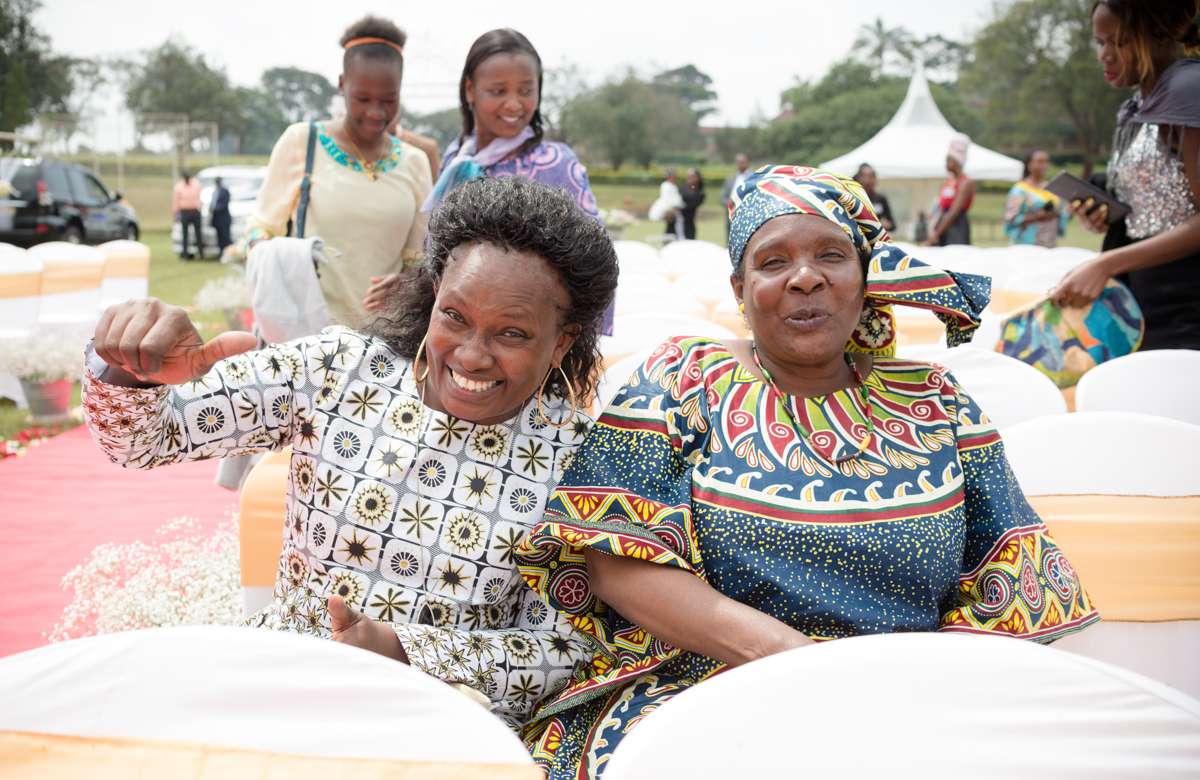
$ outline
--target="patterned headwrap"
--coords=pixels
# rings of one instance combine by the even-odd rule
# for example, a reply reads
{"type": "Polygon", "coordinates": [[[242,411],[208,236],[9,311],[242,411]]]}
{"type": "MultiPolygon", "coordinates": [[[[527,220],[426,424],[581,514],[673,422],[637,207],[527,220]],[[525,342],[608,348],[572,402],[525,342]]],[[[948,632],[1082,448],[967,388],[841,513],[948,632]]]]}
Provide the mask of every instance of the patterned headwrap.
{"type": "Polygon", "coordinates": [[[991,278],[940,270],[920,262],[896,246],[882,226],[864,190],[856,181],[819,169],[790,166],[765,166],[746,178],[734,193],[729,205],[731,223],[729,246],[730,259],[736,268],[752,235],[768,220],[786,214],[809,214],[823,217],[842,227],[864,259],[869,258],[865,293],[868,303],[847,349],[886,357],[895,354],[896,331],[890,305],[895,304],[931,310],[946,326],[947,345],[952,347],[969,341],[990,298],[991,278]]]}

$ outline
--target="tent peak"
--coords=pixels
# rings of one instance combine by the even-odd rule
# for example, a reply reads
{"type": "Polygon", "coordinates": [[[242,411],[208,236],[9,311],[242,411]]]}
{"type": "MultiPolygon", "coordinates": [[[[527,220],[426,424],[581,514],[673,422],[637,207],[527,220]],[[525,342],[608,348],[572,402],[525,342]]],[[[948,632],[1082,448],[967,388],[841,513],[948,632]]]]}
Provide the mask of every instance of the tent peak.
{"type": "Polygon", "coordinates": [[[923,64],[918,57],[904,102],[889,122],[887,126],[908,127],[918,126],[951,128],[951,126],[939,110],[932,96],[925,73],[923,64]]]}

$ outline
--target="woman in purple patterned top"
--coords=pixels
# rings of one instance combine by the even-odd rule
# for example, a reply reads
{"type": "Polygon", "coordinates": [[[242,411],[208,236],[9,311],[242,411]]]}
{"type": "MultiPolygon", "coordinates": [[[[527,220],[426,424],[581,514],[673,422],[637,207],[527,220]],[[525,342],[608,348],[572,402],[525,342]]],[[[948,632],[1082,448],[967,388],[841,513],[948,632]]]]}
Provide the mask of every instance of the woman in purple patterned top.
{"type": "MultiPolygon", "coordinates": [[[[539,109],[543,78],[541,59],[536,50],[526,37],[514,29],[492,30],[479,37],[469,50],[460,82],[460,107],[464,126],[459,137],[447,147],[437,181],[421,210],[428,214],[457,185],[480,176],[520,176],[567,190],[585,212],[600,220],[595,198],[590,188],[586,169],[566,143],[543,141],[543,119],[539,109]]],[[[613,312],[611,306],[604,323],[603,333],[611,336],[613,312]]]]}

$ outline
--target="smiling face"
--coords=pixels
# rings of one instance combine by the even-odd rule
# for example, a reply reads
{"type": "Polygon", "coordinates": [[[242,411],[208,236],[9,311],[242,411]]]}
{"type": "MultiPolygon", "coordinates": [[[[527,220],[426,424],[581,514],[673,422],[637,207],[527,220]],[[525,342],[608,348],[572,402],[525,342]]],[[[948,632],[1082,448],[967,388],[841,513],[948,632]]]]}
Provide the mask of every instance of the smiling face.
{"type": "Polygon", "coordinates": [[[344,74],[339,77],[339,92],[344,95],[347,113],[342,125],[360,140],[369,143],[375,142],[399,116],[401,75],[398,64],[390,61],[366,58],[354,58],[347,63],[344,74]]]}
{"type": "Polygon", "coordinates": [[[748,241],[743,257],[744,277],[732,280],[735,296],[745,307],[745,314],[759,352],[773,364],[796,369],[823,366],[840,359],[864,308],[864,277],[859,255],[845,231],[835,223],[815,215],[790,214],[773,218],[762,225],[748,241]]]}
{"type": "Polygon", "coordinates": [[[513,138],[530,123],[539,104],[538,67],[533,57],[523,52],[496,54],[484,60],[467,80],[465,90],[468,103],[473,106],[479,149],[485,148],[496,137],[513,138]]]}
{"type": "Polygon", "coordinates": [[[429,327],[425,355],[430,370],[424,383],[424,401],[432,408],[470,422],[492,424],[511,419],[534,394],[552,366],[558,366],[574,339],[560,327],[566,321],[565,310],[571,306],[570,295],[550,266],[542,259],[527,252],[510,252],[490,244],[470,244],[455,248],[439,283],[429,327]]]}

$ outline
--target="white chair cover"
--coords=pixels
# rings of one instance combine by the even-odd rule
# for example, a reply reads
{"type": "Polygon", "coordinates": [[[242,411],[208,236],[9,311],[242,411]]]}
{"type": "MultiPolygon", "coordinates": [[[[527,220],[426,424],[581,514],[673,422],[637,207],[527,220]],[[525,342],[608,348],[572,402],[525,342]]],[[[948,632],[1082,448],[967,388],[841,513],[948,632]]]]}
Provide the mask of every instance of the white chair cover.
{"type": "Polygon", "coordinates": [[[831,777],[847,780],[888,777],[917,778],[1179,778],[1200,776],[1200,702],[1154,681],[1107,664],[1014,639],[984,636],[908,633],[843,639],[779,654],[726,672],[687,690],[648,715],[626,735],[604,768],[604,780],[831,777]]]}
{"type": "Polygon", "coordinates": [[[1200,425],[1200,405],[1197,401],[1197,390],[1200,386],[1200,352],[1189,350],[1154,350],[1133,353],[1099,365],[1084,375],[1076,387],[1075,402],[1077,411],[1121,411],[1155,415],[1200,425]]]}
{"type": "Polygon", "coordinates": [[[101,287],[106,258],[103,252],[93,247],[60,242],[49,242],[33,246],[27,253],[44,263],[44,268],[39,323],[90,323],[98,321],[100,315],[101,287]]]}
{"type": "Polygon", "coordinates": [[[0,730],[95,737],[134,737],[201,742],[238,748],[317,756],[520,764],[532,764],[528,753],[511,730],[477,703],[424,673],[370,652],[312,637],[261,629],[204,626],[141,630],[75,640],[0,659],[0,730]]]}
{"type": "Polygon", "coordinates": [[[686,314],[663,314],[646,312],[618,316],[614,321],[614,336],[601,336],[600,353],[609,358],[617,359],[648,348],[653,348],[673,336],[702,336],[718,339],[733,339],[737,336],[728,329],[710,320],[686,314]]]}
{"type": "Polygon", "coordinates": [[[1147,496],[1200,496],[1200,470],[1197,465],[1200,448],[1200,426],[1149,415],[1120,412],[1083,412],[1066,415],[1046,416],[1019,424],[1005,430],[1003,436],[1008,459],[1024,493],[1028,495],[1076,495],[1085,494],[1147,496]]]}
{"type": "Polygon", "coordinates": [[[129,300],[145,299],[148,295],[148,278],[151,256],[149,247],[137,241],[119,240],[102,244],[96,247],[105,254],[106,262],[101,288],[101,308],[105,309],[109,306],[129,300]]]}
{"type": "MultiPolygon", "coordinates": [[[[1026,496],[1140,496],[1163,497],[1200,495],[1200,471],[1195,465],[1200,446],[1200,426],[1143,414],[1099,411],[1040,418],[1003,431],[1007,457],[1026,496]]],[[[1191,619],[1158,623],[1140,622],[1106,622],[1057,641],[1054,647],[1123,666],[1169,684],[1195,696],[1200,696],[1200,623],[1191,619]]],[[[1188,537],[1180,530],[1179,543],[1186,544],[1188,537]]]]}
{"type": "Polygon", "coordinates": [[[617,256],[621,271],[634,266],[649,266],[661,269],[661,263],[658,250],[643,241],[619,240],[612,243],[617,256]]]}
{"type": "Polygon", "coordinates": [[[680,291],[700,299],[699,292],[704,291],[710,296],[708,300],[722,300],[728,296],[732,296],[729,268],[727,267],[715,271],[711,268],[699,269],[687,272],[681,275],[672,282],[673,286],[680,291]]]}
{"type": "Polygon", "coordinates": [[[40,305],[40,291],[43,263],[20,248],[6,244],[0,244],[0,338],[27,335],[36,327],[40,305]]]}
{"type": "Polygon", "coordinates": [[[645,362],[653,352],[654,347],[650,347],[620,359],[606,369],[597,384],[593,409],[596,417],[606,408],[635,370],[645,362]]]}
{"type": "Polygon", "coordinates": [[[731,268],[728,250],[711,242],[698,240],[684,240],[670,243],[663,247],[659,257],[665,266],[665,273],[672,275],[679,275],[698,270],[712,270],[719,271],[723,269],[727,278],[731,268]]]}
{"type": "Polygon", "coordinates": [[[705,317],[708,311],[704,305],[690,296],[679,293],[672,288],[666,291],[647,289],[618,288],[615,305],[615,312],[618,317],[634,313],[672,313],[689,314],[705,317]]]}
{"type": "Polygon", "coordinates": [[[940,364],[950,369],[954,376],[979,405],[986,415],[1002,430],[1019,423],[1045,416],[1066,414],[1069,409],[1061,392],[1053,382],[1040,372],[1019,360],[999,353],[978,349],[947,348],[933,345],[901,346],[897,352],[900,357],[940,364]]]}

